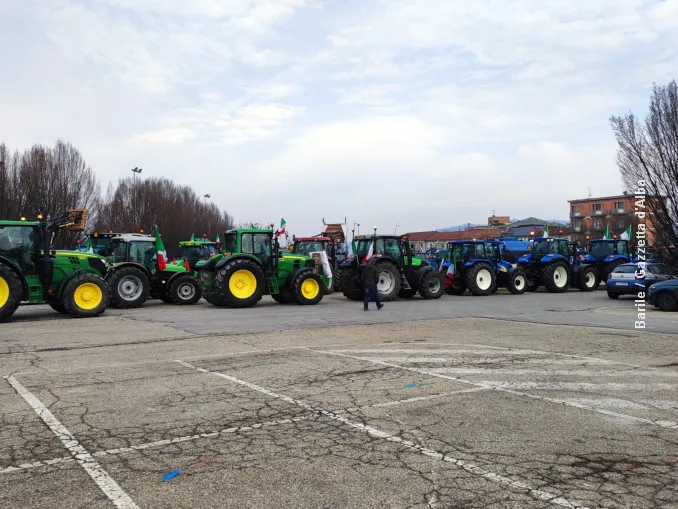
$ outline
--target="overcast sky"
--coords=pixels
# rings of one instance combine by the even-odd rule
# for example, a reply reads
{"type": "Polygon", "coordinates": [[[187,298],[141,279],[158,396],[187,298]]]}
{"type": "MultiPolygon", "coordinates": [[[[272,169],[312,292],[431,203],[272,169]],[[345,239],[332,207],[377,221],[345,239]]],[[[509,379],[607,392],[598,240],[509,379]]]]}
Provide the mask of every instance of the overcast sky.
{"type": "Polygon", "coordinates": [[[678,0],[169,0],[0,0],[0,138],[16,149],[64,138],[79,147],[104,184],[129,175],[133,166],[143,167],[143,176],[165,176],[190,185],[242,221],[278,222],[284,217],[292,234],[319,233],[322,220],[360,222],[363,229],[412,231],[485,220],[495,210],[498,215],[568,218],[567,199],[620,193],[621,184],[615,164],[615,144],[607,118],[631,109],[644,117],[652,82],[664,83],[678,75],[678,0]]]}

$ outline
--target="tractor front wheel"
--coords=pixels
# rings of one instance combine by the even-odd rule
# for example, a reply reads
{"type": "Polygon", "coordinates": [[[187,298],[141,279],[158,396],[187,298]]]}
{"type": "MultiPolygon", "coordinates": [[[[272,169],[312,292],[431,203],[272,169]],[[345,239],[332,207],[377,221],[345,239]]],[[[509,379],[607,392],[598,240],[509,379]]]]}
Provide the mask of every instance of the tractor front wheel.
{"type": "Polygon", "coordinates": [[[111,296],[108,284],[100,276],[89,273],[84,273],[74,276],[66,285],[63,294],[61,302],[63,306],[72,317],[80,318],[95,317],[104,312],[110,302],[111,296]]]}
{"type": "Polygon", "coordinates": [[[465,279],[466,286],[473,295],[478,296],[486,296],[491,294],[493,288],[496,284],[496,276],[494,271],[490,265],[486,263],[477,263],[468,270],[465,279]]]}
{"type": "Polygon", "coordinates": [[[518,295],[522,294],[526,291],[527,285],[527,277],[524,270],[521,268],[516,268],[509,276],[509,280],[507,286],[508,289],[511,294],[518,295]]]}
{"type": "Polygon", "coordinates": [[[598,277],[598,274],[595,268],[590,266],[583,269],[580,274],[579,288],[581,291],[588,292],[595,290],[599,285],[600,281],[598,277]]]}
{"type": "Polygon", "coordinates": [[[21,281],[14,271],[7,266],[0,263],[0,322],[12,315],[15,312],[21,301],[23,290],[21,281]]]}
{"type": "Polygon", "coordinates": [[[319,275],[309,269],[299,272],[294,278],[291,284],[291,289],[296,301],[300,304],[305,305],[313,305],[317,304],[322,300],[324,293],[324,286],[323,281],[319,275]]]}
{"type": "Polygon", "coordinates": [[[344,296],[350,300],[355,301],[363,301],[363,293],[362,286],[359,281],[355,268],[344,270],[341,271],[341,290],[344,296]]]}
{"type": "Polygon", "coordinates": [[[380,300],[385,302],[394,300],[400,291],[401,283],[400,274],[398,268],[393,263],[387,262],[383,262],[377,265],[376,269],[378,277],[377,285],[377,289],[380,295],[380,300]]]}
{"type": "Polygon", "coordinates": [[[223,305],[235,308],[245,308],[254,306],[259,302],[264,294],[266,281],[262,270],[257,263],[251,260],[241,258],[237,258],[227,263],[219,269],[214,278],[214,287],[215,293],[219,296],[218,300],[223,301],[223,305]]]}
{"type": "Polygon", "coordinates": [[[169,294],[174,302],[180,305],[192,305],[197,303],[201,297],[201,293],[199,284],[191,274],[187,273],[175,277],[169,289],[169,294]]]}
{"type": "Polygon", "coordinates": [[[419,291],[421,297],[428,300],[442,297],[444,290],[444,277],[441,273],[434,271],[427,271],[422,277],[420,282],[419,291]]]}
{"type": "Polygon", "coordinates": [[[570,282],[570,275],[569,268],[563,262],[553,262],[544,269],[543,279],[544,277],[544,284],[547,290],[552,293],[563,293],[569,288],[570,282]]]}
{"type": "Polygon", "coordinates": [[[109,277],[108,282],[111,289],[111,298],[116,307],[123,308],[137,308],[141,306],[145,303],[149,296],[150,282],[146,273],[141,269],[134,267],[123,267],[114,271],[109,277]]]}

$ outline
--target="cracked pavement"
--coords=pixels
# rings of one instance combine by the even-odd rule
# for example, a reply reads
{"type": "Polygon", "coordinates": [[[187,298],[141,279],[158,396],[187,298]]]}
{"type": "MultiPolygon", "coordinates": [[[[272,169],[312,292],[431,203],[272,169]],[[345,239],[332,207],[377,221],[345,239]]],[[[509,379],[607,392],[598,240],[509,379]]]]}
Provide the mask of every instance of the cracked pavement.
{"type": "Polygon", "coordinates": [[[70,320],[41,307],[22,307],[14,320],[0,327],[0,508],[420,508],[425,509],[548,508],[678,508],[678,316],[649,310],[647,332],[634,331],[635,310],[632,300],[610,301],[602,291],[582,293],[445,297],[438,301],[390,302],[383,311],[362,312],[360,305],[333,294],[316,307],[276,305],[267,297],[260,306],[245,310],[218,309],[204,303],[184,308],[153,303],[136,310],[111,310],[98,319],[70,320]],[[165,483],[162,476],[176,468],[181,474],[165,483]]]}

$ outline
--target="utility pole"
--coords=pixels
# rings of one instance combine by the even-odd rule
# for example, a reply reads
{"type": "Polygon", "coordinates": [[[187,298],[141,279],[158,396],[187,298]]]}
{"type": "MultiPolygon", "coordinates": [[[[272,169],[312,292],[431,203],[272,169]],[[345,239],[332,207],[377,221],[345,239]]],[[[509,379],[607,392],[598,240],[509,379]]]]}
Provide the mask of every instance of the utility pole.
{"type": "Polygon", "coordinates": [[[396,235],[397,231],[398,226],[399,228],[399,224],[397,221],[394,231],[394,235],[396,235]]]}
{"type": "Polygon", "coordinates": [[[142,170],[141,168],[136,167],[130,170],[134,173],[133,180],[133,221],[134,225],[133,226],[133,230],[136,231],[138,225],[137,222],[137,203],[138,199],[137,180],[137,174],[141,174],[142,170]]]}

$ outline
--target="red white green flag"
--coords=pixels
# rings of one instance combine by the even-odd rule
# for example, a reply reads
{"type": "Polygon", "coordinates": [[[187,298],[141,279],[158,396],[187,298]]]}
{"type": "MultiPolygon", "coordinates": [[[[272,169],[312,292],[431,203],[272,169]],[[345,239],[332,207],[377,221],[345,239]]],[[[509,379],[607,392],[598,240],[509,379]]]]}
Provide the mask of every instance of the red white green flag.
{"type": "Polygon", "coordinates": [[[155,230],[155,245],[157,256],[158,267],[160,271],[164,271],[166,269],[167,261],[167,254],[159,232],[157,224],[155,230]]]}

